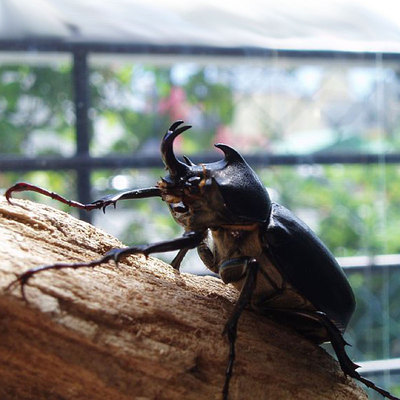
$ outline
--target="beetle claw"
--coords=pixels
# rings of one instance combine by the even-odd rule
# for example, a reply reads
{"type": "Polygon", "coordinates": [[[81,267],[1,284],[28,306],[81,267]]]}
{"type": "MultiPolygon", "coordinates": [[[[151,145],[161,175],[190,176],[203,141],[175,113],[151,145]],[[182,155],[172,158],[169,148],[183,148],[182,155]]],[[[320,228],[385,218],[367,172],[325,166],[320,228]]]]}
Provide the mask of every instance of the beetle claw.
{"type": "Polygon", "coordinates": [[[5,287],[4,291],[7,292],[12,290],[15,286],[19,284],[20,285],[20,289],[21,295],[23,299],[26,303],[30,303],[29,302],[27,298],[25,290],[25,286],[32,275],[33,274],[28,272],[30,271],[21,274],[8,285],[5,287]]]}
{"type": "Polygon", "coordinates": [[[106,260],[110,260],[112,259],[118,268],[119,260],[123,251],[121,250],[123,249],[114,248],[105,253],[104,258],[108,259],[106,260]]]}

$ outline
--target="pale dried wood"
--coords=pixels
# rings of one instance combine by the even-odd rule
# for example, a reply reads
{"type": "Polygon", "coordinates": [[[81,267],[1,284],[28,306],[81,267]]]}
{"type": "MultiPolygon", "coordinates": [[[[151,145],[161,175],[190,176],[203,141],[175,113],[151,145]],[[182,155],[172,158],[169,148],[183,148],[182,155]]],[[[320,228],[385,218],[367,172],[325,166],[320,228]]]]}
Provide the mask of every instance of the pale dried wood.
{"type": "MultiPolygon", "coordinates": [[[[53,208],[23,200],[15,200],[15,205],[10,205],[0,196],[0,235],[1,251],[0,274],[0,399],[91,399],[95,400],[156,399],[220,399],[228,351],[227,339],[220,334],[237,297],[237,290],[212,277],[201,277],[179,273],[157,259],[132,256],[117,268],[112,263],[93,269],[44,272],[30,281],[27,294],[31,304],[23,302],[17,289],[5,294],[3,290],[19,273],[31,267],[61,261],[72,262],[97,258],[111,248],[121,246],[120,242],[106,233],[53,208]]],[[[351,379],[345,378],[338,365],[325,351],[293,332],[247,310],[240,320],[237,344],[237,354],[230,394],[230,399],[350,400],[367,398],[364,392],[351,379]]]]}

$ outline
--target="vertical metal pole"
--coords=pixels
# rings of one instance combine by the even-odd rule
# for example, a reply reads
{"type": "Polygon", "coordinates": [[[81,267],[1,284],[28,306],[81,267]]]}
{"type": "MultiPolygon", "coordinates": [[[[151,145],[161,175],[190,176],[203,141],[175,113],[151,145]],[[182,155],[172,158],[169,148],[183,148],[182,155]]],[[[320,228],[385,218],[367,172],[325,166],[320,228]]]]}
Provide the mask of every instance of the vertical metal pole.
{"type": "MultiPolygon", "coordinates": [[[[90,132],[90,128],[88,112],[90,105],[89,80],[88,59],[88,53],[84,50],[76,49],[73,54],[73,78],[75,102],[76,124],[76,140],[77,146],[76,151],[77,155],[85,156],[89,156],[90,132]]],[[[91,201],[91,191],[90,168],[76,165],[77,179],[77,190],[78,202],[87,203],[91,201]]],[[[79,210],[79,216],[83,221],[91,222],[91,215],[87,212],[83,210],[79,210]]]]}

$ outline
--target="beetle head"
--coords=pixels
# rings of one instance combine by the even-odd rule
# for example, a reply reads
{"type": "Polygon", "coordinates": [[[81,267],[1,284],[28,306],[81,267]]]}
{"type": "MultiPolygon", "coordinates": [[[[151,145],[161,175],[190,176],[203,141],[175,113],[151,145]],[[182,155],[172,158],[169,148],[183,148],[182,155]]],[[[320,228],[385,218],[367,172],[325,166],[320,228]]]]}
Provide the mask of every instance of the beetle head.
{"type": "Polygon", "coordinates": [[[184,121],[177,121],[169,129],[162,140],[161,147],[162,158],[169,174],[159,182],[159,186],[162,190],[164,200],[169,203],[173,216],[183,225],[191,229],[217,226],[225,224],[242,224],[258,222],[264,222],[269,218],[271,206],[270,198],[264,186],[255,173],[239,153],[229,146],[222,144],[214,145],[224,152],[224,159],[213,163],[203,164],[195,164],[185,157],[183,162],[177,159],[173,150],[173,142],[178,135],[190,128],[190,126],[180,126],[184,121]]]}

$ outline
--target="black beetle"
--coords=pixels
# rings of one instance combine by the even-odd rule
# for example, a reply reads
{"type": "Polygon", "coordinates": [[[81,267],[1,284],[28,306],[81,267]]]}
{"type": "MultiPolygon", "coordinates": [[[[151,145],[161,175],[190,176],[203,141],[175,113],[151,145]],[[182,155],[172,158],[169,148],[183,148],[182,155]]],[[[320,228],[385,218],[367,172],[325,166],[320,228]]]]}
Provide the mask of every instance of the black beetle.
{"type": "Polygon", "coordinates": [[[191,127],[182,125],[183,121],[176,121],[169,129],[161,142],[161,151],[164,163],[169,175],[159,181],[154,187],[129,191],[106,197],[88,204],[83,204],[65,199],[57,194],[27,183],[18,183],[6,191],[6,197],[9,202],[13,192],[30,190],[41,193],[74,207],[87,210],[104,209],[120,200],[154,197],[160,197],[167,203],[174,218],[185,230],[184,235],[180,238],[157,243],[112,250],[100,259],[88,263],[54,264],[31,269],[22,274],[8,286],[20,283],[22,294],[25,299],[24,287],[30,277],[43,270],[69,268],[92,267],[113,260],[117,263],[123,255],[137,253],[146,254],[180,250],[171,264],[177,270],[188,249],[197,248],[201,259],[210,270],[220,275],[224,283],[232,283],[241,293],[224,330],[228,337],[230,345],[229,357],[222,399],[227,399],[235,356],[235,345],[238,320],[244,308],[249,305],[255,311],[290,326],[316,343],[331,342],[343,372],[390,399],[399,399],[360,375],[356,370],[358,366],[351,361],[345,351],[346,343],[342,335],[355,309],[355,299],[351,288],[342,270],[331,253],[311,229],[286,208],[271,201],[267,191],[253,170],[236,150],[224,144],[215,145],[224,152],[224,159],[213,163],[196,165],[185,156],[183,162],[176,158],[173,151],[174,138],[191,127]]]}

